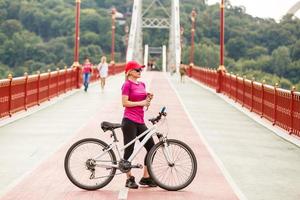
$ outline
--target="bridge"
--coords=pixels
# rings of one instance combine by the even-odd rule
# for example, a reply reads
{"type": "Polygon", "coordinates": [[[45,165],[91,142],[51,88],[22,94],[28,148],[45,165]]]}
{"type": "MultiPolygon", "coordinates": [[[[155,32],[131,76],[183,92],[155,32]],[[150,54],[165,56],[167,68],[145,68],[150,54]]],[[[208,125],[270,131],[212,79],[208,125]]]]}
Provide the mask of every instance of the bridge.
{"type": "MultiPolygon", "coordinates": [[[[94,191],[85,191],[74,186],[66,177],[63,165],[65,155],[68,148],[79,139],[91,137],[98,138],[104,141],[110,141],[110,137],[100,129],[100,122],[105,121],[120,122],[122,118],[121,94],[120,89],[124,79],[124,71],[125,63],[115,63],[114,58],[110,64],[106,88],[101,92],[97,71],[91,77],[92,84],[87,93],[82,90],[81,70],[79,66],[79,36],[80,0],[76,0],[76,28],[73,68],[58,69],[56,71],[0,80],[0,168],[1,179],[0,184],[0,200],[31,199],[142,199],[237,199],[276,199],[295,200],[300,198],[300,93],[293,90],[287,90],[226,72],[224,61],[224,2],[221,0],[220,13],[220,64],[217,70],[198,66],[193,63],[193,42],[191,46],[190,64],[187,62],[188,76],[185,83],[181,83],[178,74],[172,72],[179,71],[181,53],[179,17],[179,0],[173,0],[169,9],[164,8],[170,20],[147,18],[147,10],[151,9],[152,4],[143,11],[142,1],[134,0],[126,60],[136,60],[147,65],[149,50],[161,50],[163,64],[161,71],[143,71],[142,79],[146,84],[148,90],[154,92],[154,99],[145,115],[146,119],[155,116],[162,106],[167,106],[167,124],[162,131],[168,131],[168,137],[181,140],[188,144],[195,152],[198,163],[198,172],[193,182],[184,190],[176,192],[169,192],[159,188],[140,188],[136,190],[129,190],[124,187],[126,175],[117,175],[107,187],[94,191]],[[169,46],[151,48],[142,42],[142,28],[169,28],[169,46]]],[[[192,15],[192,40],[196,29],[195,25],[196,15],[195,10],[192,15]]],[[[115,9],[112,11],[112,30],[114,30],[115,9]]],[[[133,170],[138,180],[141,176],[141,171],[133,170]]],[[[143,155],[136,158],[136,162],[143,162],[143,155]]],[[[121,141],[122,135],[119,129],[117,134],[121,141]]],[[[112,50],[115,44],[112,31],[112,50]]],[[[154,0],[156,4],[160,5],[160,1],[154,0]]]]}

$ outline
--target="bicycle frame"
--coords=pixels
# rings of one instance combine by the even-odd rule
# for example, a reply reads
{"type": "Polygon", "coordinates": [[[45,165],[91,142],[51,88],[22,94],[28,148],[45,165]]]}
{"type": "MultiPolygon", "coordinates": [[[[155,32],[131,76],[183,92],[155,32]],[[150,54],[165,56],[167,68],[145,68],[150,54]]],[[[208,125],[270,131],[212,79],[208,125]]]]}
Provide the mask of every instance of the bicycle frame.
{"type": "MultiPolygon", "coordinates": [[[[131,156],[129,157],[128,161],[131,162],[136,156],[140,151],[148,140],[155,134],[157,133],[157,125],[155,124],[150,128],[145,131],[137,137],[131,141],[127,144],[120,147],[119,147],[117,142],[115,141],[109,145],[109,148],[105,149],[105,151],[93,159],[97,162],[100,158],[109,151],[114,148],[116,149],[118,154],[119,160],[122,158],[121,153],[122,152],[129,146],[134,143],[142,137],[145,136],[145,137],[138,145],[135,149],[131,156]]],[[[113,167],[118,168],[118,165],[116,165],[110,164],[112,165],[104,164],[106,165],[104,165],[102,164],[97,166],[106,167],[113,167]]]]}

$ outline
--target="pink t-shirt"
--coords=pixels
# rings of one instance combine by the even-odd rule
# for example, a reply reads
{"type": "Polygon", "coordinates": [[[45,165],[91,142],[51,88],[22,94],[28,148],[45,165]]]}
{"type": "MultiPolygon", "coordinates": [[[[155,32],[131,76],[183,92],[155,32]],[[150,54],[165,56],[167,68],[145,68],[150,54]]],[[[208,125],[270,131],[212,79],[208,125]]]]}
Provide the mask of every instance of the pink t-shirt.
{"type": "MultiPolygon", "coordinates": [[[[133,102],[145,100],[147,96],[146,90],[145,88],[145,84],[142,82],[135,83],[129,80],[126,80],[122,87],[122,95],[124,95],[128,96],[128,100],[133,102]]],[[[144,113],[143,106],[137,106],[133,107],[125,107],[124,114],[124,118],[130,119],[131,120],[137,123],[144,124],[144,113]]]]}
{"type": "Polygon", "coordinates": [[[88,64],[83,64],[83,73],[92,73],[92,66],[94,66],[90,63],[88,64]]]}

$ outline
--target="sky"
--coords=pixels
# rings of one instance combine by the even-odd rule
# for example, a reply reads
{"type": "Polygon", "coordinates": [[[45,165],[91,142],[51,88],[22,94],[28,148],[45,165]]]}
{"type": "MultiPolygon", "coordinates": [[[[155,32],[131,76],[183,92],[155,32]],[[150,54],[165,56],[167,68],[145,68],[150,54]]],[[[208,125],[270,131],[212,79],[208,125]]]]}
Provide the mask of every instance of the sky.
{"type": "MultiPolygon", "coordinates": [[[[279,21],[282,16],[285,15],[288,10],[295,4],[300,0],[230,0],[231,4],[234,6],[245,6],[246,10],[246,14],[247,13],[253,16],[263,18],[273,18],[277,21],[279,21]]],[[[213,4],[217,2],[220,2],[220,0],[208,0],[208,4],[213,4]]],[[[300,11],[296,12],[296,16],[300,17],[300,11]]]]}

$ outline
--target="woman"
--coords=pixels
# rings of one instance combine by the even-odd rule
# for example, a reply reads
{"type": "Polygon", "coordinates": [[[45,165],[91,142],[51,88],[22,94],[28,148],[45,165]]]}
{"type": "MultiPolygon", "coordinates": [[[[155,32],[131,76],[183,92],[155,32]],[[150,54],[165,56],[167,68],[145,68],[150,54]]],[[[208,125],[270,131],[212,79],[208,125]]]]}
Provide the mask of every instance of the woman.
{"type": "Polygon", "coordinates": [[[104,55],[101,59],[101,61],[98,65],[98,69],[100,77],[101,85],[101,89],[103,90],[105,86],[105,80],[108,75],[108,63],[106,62],[106,58],[104,55]]]}
{"type": "MultiPolygon", "coordinates": [[[[152,94],[147,94],[144,83],[137,80],[141,77],[141,72],[144,67],[140,65],[134,61],[129,61],[126,65],[125,71],[126,75],[126,79],[122,87],[122,103],[125,108],[122,123],[123,127],[122,128],[124,139],[124,143],[125,145],[134,139],[139,135],[144,132],[147,128],[144,121],[144,107],[148,107],[153,96],[152,94]]],[[[146,154],[144,161],[144,174],[142,178],[139,183],[141,185],[146,185],[151,187],[155,187],[156,185],[152,178],[149,175],[146,165],[146,154]]],[[[135,181],[135,179],[130,170],[127,174],[127,178],[125,186],[129,188],[135,189],[139,188],[135,181]]],[[[130,157],[134,149],[134,143],[125,149],[124,158],[126,161],[130,157]]],[[[144,146],[148,153],[154,145],[154,141],[151,137],[144,146]]],[[[142,137],[140,141],[144,138],[142,137]]]]}
{"type": "Polygon", "coordinates": [[[90,77],[92,73],[92,68],[93,64],[91,63],[90,62],[89,58],[85,58],[82,71],[83,71],[83,77],[84,91],[86,92],[88,88],[90,77]]]}

